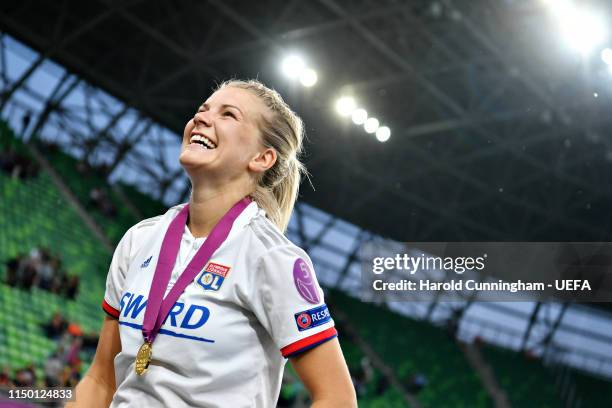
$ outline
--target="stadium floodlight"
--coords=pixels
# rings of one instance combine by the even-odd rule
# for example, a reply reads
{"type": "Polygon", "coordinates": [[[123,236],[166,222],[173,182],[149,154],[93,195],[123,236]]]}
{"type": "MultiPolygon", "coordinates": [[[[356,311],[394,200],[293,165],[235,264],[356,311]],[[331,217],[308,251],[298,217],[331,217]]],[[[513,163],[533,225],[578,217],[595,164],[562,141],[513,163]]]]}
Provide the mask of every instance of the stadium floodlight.
{"type": "Polygon", "coordinates": [[[379,127],[379,123],[378,119],[372,117],[367,119],[364,125],[364,128],[367,133],[371,134],[375,132],[376,132],[379,127]]]}
{"type": "Polygon", "coordinates": [[[300,76],[300,81],[304,87],[311,87],[316,84],[316,83],[318,79],[317,72],[312,69],[308,68],[303,70],[300,76]]]}
{"type": "Polygon", "coordinates": [[[360,108],[353,111],[351,117],[353,122],[357,125],[361,125],[365,123],[367,119],[367,111],[364,109],[360,108]]]}
{"type": "Polygon", "coordinates": [[[612,49],[608,48],[605,48],[601,53],[601,57],[602,61],[608,65],[608,66],[612,67],[612,49]]]}
{"type": "Polygon", "coordinates": [[[341,116],[350,116],[356,108],[356,103],[353,97],[347,96],[343,96],[338,99],[335,104],[336,110],[341,116]]]}
{"type": "Polygon", "coordinates": [[[385,142],[390,139],[391,132],[389,127],[385,126],[380,126],[376,131],[376,137],[379,142],[385,142]]]}
{"type": "Polygon", "coordinates": [[[571,2],[566,1],[562,1],[557,3],[551,3],[552,10],[558,19],[563,37],[572,48],[584,54],[590,53],[595,47],[599,45],[606,39],[607,35],[606,25],[599,14],[590,10],[575,7],[571,2]]]}
{"type": "Polygon", "coordinates": [[[303,59],[299,56],[295,55],[292,55],[285,58],[282,63],[282,70],[284,74],[290,78],[296,78],[300,76],[305,69],[305,63],[303,59]]]}

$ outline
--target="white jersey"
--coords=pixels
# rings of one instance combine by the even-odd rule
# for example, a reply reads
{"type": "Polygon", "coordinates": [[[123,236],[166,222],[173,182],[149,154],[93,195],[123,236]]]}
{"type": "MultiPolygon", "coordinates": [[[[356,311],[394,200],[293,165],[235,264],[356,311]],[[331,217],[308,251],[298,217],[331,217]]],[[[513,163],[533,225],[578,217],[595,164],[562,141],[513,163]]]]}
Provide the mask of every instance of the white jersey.
{"type": "MultiPolygon", "coordinates": [[[[253,201],[235,221],[229,235],[195,279],[186,288],[171,310],[153,344],[152,363],[142,377],[134,372],[134,363],[137,352],[143,342],[142,327],[148,295],[164,235],[170,223],[185,204],[171,208],[164,215],[142,221],[128,230],[115,251],[108,275],[103,307],[108,314],[118,318],[122,350],[114,360],[117,389],[111,407],[229,407],[274,407],[278,398],[286,358],[304,351],[335,337],[337,333],[326,306],[310,260],[304,251],[290,242],[265,216],[264,211],[253,201]]],[[[206,238],[194,238],[186,225],[166,295],[206,238]]]]}

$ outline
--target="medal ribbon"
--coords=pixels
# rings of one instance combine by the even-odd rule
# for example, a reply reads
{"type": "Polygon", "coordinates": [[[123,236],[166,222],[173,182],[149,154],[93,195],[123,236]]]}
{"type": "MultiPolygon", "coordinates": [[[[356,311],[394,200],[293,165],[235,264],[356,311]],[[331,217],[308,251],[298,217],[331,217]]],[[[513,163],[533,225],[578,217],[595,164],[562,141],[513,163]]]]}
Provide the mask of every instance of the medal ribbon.
{"type": "Polygon", "coordinates": [[[185,205],[178,215],[173,219],[164,236],[158,261],[150,289],[142,327],[142,331],[145,342],[152,343],[157,335],[163,323],[169,312],[186,287],[190,284],[227,237],[236,219],[251,202],[250,198],[246,197],[235,204],[219,221],[214,227],[205,241],[165,298],[163,298],[175,264],[189,211],[189,204],[185,205]]]}

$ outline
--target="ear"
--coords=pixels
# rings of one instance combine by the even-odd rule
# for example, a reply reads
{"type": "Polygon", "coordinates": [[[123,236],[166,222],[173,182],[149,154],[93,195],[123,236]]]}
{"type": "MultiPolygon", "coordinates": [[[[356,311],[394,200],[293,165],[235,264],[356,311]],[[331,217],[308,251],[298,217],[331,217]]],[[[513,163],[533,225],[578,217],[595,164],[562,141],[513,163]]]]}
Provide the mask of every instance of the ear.
{"type": "Polygon", "coordinates": [[[275,150],[271,148],[265,148],[265,149],[257,153],[257,155],[249,162],[248,169],[256,173],[262,173],[266,171],[272,167],[276,162],[277,158],[277,154],[275,150]]]}

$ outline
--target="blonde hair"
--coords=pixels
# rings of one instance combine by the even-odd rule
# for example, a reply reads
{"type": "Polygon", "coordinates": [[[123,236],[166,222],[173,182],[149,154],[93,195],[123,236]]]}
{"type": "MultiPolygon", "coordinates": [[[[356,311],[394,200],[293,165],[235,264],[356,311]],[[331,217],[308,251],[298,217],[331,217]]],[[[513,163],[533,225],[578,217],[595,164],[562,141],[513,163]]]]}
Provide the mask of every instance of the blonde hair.
{"type": "Polygon", "coordinates": [[[298,157],[302,151],[302,144],[304,136],[303,123],[301,119],[287,104],[278,92],[267,87],[262,83],[256,80],[229,80],[220,84],[216,90],[226,87],[234,87],[249,91],[260,99],[268,109],[270,115],[262,115],[259,124],[263,146],[276,150],[277,158],[275,164],[258,178],[256,189],[252,195],[253,199],[266,211],[268,217],[281,231],[285,231],[289,222],[297,197],[302,173],[306,173],[306,169],[298,157]]]}

